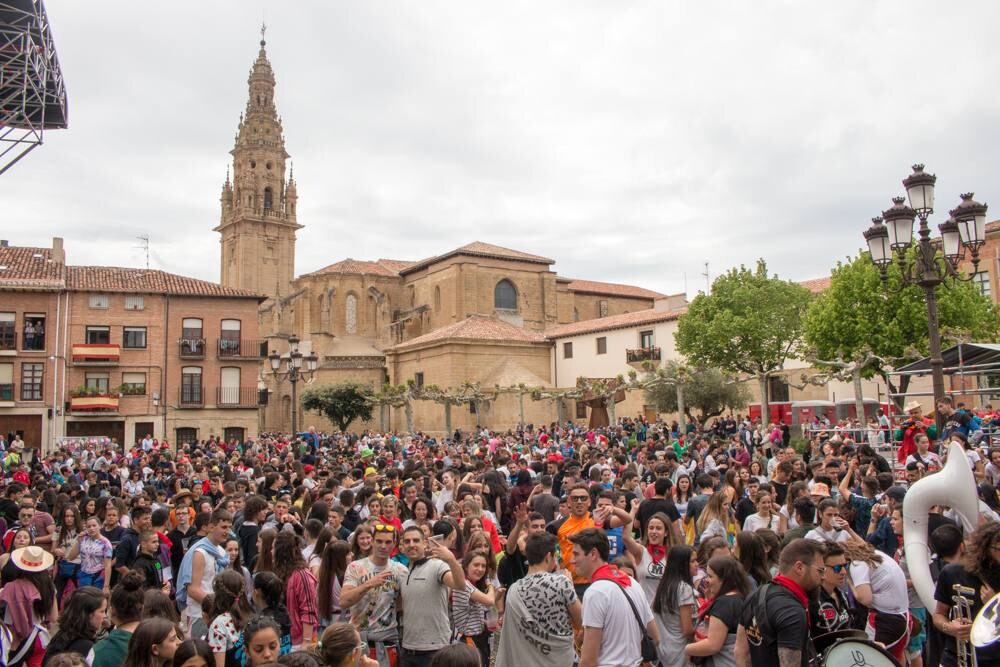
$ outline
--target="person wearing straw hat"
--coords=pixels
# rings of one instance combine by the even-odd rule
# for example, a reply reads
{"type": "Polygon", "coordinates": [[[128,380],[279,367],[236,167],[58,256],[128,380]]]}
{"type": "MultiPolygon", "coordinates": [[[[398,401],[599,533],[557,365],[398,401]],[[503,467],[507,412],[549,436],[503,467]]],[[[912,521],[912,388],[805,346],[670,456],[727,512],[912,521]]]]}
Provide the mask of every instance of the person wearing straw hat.
{"type": "Polygon", "coordinates": [[[903,408],[908,417],[894,433],[894,441],[902,442],[897,453],[897,458],[900,464],[905,464],[906,458],[918,450],[914,440],[917,434],[925,433],[931,441],[937,438],[937,427],[933,421],[922,415],[922,406],[917,400],[911,400],[905,404],[903,408]]]}
{"type": "Polygon", "coordinates": [[[39,546],[32,545],[13,550],[10,561],[14,566],[14,578],[0,590],[0,602],[6,605],[4,621],[12,636],[11,655],[21,655],[25,665],[40,661],[49,638],[48,629],[56,623],[57,615],[55,590],[52,583],[50,571],[54,563],[54,556],[39,546]],[[44,614],[39,614],[39,610],[44,610],[44,614]]]}

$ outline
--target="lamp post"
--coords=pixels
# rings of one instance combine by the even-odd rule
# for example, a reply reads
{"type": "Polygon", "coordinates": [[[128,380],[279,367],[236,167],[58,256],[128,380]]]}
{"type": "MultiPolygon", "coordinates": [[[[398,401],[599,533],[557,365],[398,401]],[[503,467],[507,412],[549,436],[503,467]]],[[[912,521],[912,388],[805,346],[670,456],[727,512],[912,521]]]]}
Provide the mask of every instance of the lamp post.
{"type": "Polygon", "coordinates": [[[318,356],[313,352],[305,356],[298,350],[300,341],[297,336],[291,335],[288,340],[289,346],[289,355],[281,355],[276,351],[272,351],[268,358],[271,369],[271,374],[279,384],[287,380],[291,385],[292,413],[291,417],[292,435],[293,439],[297,431],[297,384],[300,379],[310,381],[313,377],[318,365],[318,356]],[[281,370],[283,362],[286,370],[281,370]],[[303,361],[306,365],[303,370],[303,361]]]}
{"type": "MultiPolygon", "coordinates": [[[[973,193],[962,194],[960,204],[949,212],[949,218],[938,226],[941,235],[940,248],[931,241],[931,229],[927,219],[934,209],[934,190],[936,175],[924,173],[924,164],[912,166],[913,173],[902,181],[909,200],[909,207],[903,197],[893,197],[893,206],[872,220],[873,224],[864,234],[872,261],[878,268],[884,285],[888,279],[887,268],[895,259],[902,271],[902,289],[913,284],[924,289],[927,310],[929,345],[934,400],[945,395],[940,333],[935,288],[948,280],[969,281],[978,269],[980,248],[984,245],[987,206],[973,200],[973,193]],[[971,252],[973,273],[964,277],[958,270],[959,262],[964,259],[966,250],[971,252]],[[913,226],[915,218],[919,219],[915,258],[912,262],[907,260],[907,254],[913,242],[913,226]]],[[[938,429],[943,426],[942,416],[935,410],[938,429]]]]}

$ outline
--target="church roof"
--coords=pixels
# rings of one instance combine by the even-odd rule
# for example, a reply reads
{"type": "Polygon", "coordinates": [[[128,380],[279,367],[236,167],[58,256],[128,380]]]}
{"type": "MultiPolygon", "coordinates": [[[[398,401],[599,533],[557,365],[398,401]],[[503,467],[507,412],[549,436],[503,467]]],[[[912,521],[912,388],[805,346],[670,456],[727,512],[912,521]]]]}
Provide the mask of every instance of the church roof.
{"type": "Polygon", "coordinates": [[[552,259],[482,242],[476,241],[440,255],[422,260],[400,271],[401,275],[420,269],[454,256],[462,255],[510,260],[548,265],[555,263],[552,259]]]}
{"type": "Polygon", "coordinates": [[[565,279],[560,282],[567,282],[569,291],[602,295],[652,299],[664,298],[666,295],[637,286],[597,281],[572,279],[565,279]]]}
{"type": "Polygon", "coordinates": [[[185,296],[252,298],[263,301],[265,297],[254,293],[248,290],[226,287],[220,284],[156,270],[99,266],[67,266],[66,289],[80,291],[117,292],[155,294],[167,294],[185,296]]]}
{"type": "Polygon", "coordinates": [[[380,258],[377,263],[397,273],[415,264],[415,261],[399,260],[380,258]]]}
{"type": "Polygon", "coordinates": [[[640,326],[678,319],[688,308],[682,308],[675,310],[666,310],[648,309],[554,326],[546,329],[544,333],[549,340],[590,333],[640,326]]]}
{"type": "Polygon", "coordinates": [[[474,314],[463,320],[389,348],[392,351],[399,351],[432,343],[458,341],[483,342],[546,343],[545,336],[538,332],[525,329],[488,315],[474,314]]]}
{"type": "Polygon", "coordinates": [[[813,279],[798,282],[799,284],[807,289],[814,294],[818,294],[829,288],[831,284],[831,277],[829,276],[813,279]]]}
{"type": "Polygon", "coordinates": [[[64,285],[63,267],[52,259],[52,248],[21,247],[0,245],[0,288],[41,289],[58,289],[64,285]]]}
{"type": "Polygon", "coordinates": [[[305,275],[310,276],[331,274],[352,275],[373,275],[389,277],[399,277],[398,271],[386,266],[385,262],[391,262],[394,260],[380,260],[377,262],[348,258],[346,259],[305,275]]]}

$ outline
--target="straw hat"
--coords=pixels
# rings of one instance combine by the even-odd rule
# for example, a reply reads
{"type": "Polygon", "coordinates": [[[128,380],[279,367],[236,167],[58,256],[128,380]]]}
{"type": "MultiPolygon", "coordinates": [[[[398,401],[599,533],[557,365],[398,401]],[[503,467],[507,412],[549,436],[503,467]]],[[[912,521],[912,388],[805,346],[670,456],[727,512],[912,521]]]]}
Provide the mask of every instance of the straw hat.
{"type": "Polygon", "coordinates": [[[175,502],[180,499],[189,498],[192,494],[191,490],[183,488],[172,496],[171,500],[175,502]]]}
{"type": "Polygon", "coordinates": [[[54,562],[54,556],[38,546],[31,545],[17,549],[11,554],[11,560],[18,569],[29,572],[41,572],[50,568],[54,562]]]}
{"type": "Polygon", "coordinates": [[[908,402],[904,405],[904,412],[908,413],[913,410],[922,408],[921,404],[917,400],[913,400],[908,402]]]}

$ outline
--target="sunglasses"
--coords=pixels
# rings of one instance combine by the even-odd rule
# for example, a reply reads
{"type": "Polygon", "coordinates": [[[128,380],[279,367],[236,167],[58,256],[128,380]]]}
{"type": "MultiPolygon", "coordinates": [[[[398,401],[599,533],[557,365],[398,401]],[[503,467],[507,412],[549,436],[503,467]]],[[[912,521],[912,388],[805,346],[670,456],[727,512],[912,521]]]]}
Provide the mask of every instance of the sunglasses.
{"type": "Polygon", "coordinates": [[[829,566],[829,570],[830,569],[835,573],[839,574],[847,568],[847,564],[839,564],[837,565],[829,566]]]}
{"type": "Polygon", "coordinates": [[[394,533],[396,529],[395,530],[395,526],[381,523],[377,523],[373,525],[374,532],[385,532],[394,533]]]}
{"type": "Polygon", "coordinates": [[[590,500],[589,496],[571,496],[570,495],[569,500],[575,502],[581,502],[588,501],[590,500]]]}

